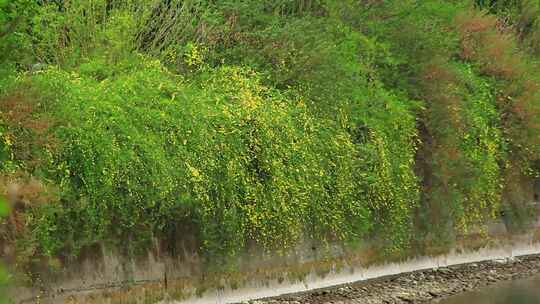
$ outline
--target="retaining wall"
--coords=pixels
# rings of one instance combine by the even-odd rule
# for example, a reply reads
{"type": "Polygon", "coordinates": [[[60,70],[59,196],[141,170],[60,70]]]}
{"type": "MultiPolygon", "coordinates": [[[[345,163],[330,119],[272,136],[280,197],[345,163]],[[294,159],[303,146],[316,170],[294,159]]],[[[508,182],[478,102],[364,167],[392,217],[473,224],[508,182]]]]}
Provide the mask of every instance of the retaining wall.
{"type": "Polygon", "coordinates": [[[269,256],[261,253],[248,255],[239,260],[236,268],[232,271],[216,273],[206,269],[197,253],[186,244],[178,243],[174,254],[160,250],[160,245],[143,257],[131,258],[100,246],[87,251],[77,260],[51,270],[44,269],[29,287],[21,283],[10,290],[10,296],[17,303],[152,303],[165,302],[199,304],[232,303],[326,287],[418,270],[495,259],[502,259],[525,255],[540,254],[539,222],[534,225],[528,234],[510,237],[500,221],[489,226],[490,237],[481,239],[462,239],[449,253],[432,256],[422,256],[391,262],[376,259],[377,253],[367,246],[348,251],[336,246],[328,250],[320,251],[311,245],[305,244],[287,256],[269,256]]]}

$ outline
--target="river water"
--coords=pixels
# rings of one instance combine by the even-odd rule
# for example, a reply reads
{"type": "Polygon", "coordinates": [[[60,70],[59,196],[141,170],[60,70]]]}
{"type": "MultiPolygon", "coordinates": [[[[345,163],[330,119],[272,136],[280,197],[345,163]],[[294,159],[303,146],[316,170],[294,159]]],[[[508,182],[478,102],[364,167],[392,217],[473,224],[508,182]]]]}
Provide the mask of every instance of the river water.
{"type": "Polygon", "coordinates": [[[540,277],[536,277],[532,279],[520,280],[500,284],[482,290],[466,293],[436,303],[439,304],[540,304],[540,277]]]}

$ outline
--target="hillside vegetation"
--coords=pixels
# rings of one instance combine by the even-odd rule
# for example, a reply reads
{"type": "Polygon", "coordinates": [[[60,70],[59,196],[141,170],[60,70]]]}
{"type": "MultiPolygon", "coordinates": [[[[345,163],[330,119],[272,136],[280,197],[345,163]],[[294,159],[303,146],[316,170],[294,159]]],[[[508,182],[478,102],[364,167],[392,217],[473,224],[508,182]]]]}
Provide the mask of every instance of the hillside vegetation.
{"type": "Polygon", "coordinates": [[[485,224],[504,213],[514,232],[524,228],[529,218],[533,184],[540,171],[540,2],[532,0],[424,0],[420,1],[334,0],[92,0],[1,0],[0,5],[0,184],[13,210],[0,229],[0,245],[23,265],[58,257],[77,256],[82,249],[100,244],[122,248],[132,254],[149,247],[154,239],[192,238],[209,263],[224,265],[249,248],[261,248],[268,252],[285,253],[307,239],[322,245],[338,243],[351,246],[374,241],[387,254],[401,254],[434,246],[451,246],[457,237],[485,232],[485,224]]]}

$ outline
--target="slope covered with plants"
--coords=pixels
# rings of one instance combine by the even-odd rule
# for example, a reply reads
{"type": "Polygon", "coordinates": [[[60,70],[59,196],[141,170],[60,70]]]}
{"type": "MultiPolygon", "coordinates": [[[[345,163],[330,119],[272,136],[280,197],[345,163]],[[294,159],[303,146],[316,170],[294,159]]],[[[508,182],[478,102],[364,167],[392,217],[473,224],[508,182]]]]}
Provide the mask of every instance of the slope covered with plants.
{"type": "Polygon", "coordinates": [[[457,236],[477,233],[503,212],[514,230],[524,229],[529,218],[534,183],[540,169],[540,5],[537,1],[403,0],[398,1],[300,0],[261,1],[113,0],[79,1],[47,0],[0,1],[0,158],[1,184],[14,212],[1,228],[1,245],[23,264],[48,257],[75,256],[83,249],[102,243],[132,251],[147,248],[153,239],[170,240],[182,235],[192,237],[208,262],[229,261],[251,247],[284,254],[305,239],[324,244],[338,243],[350,246],[375,240],[382,252],[403,254],[431,246],[450,246],[457,236]]]}

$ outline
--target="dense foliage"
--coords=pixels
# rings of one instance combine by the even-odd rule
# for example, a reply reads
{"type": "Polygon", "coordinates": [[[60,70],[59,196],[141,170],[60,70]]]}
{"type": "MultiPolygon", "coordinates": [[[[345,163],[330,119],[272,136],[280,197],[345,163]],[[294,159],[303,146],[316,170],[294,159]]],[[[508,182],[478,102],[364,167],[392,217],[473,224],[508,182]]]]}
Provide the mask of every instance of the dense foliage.
{"type": "Polygon", "coordinates": [[[105,243],[129,250],[143,248],[155,239],[194,238],[202,253],[212,261],[230,261],[240,253],[255,248],[285,253],[301,242],[356,244],[372,240],[390,254],[431,245],[448,246],[459,236],[479,232],[503,210],[517,230],[528,221],[531,187],[540,170],[540,77],[538,57],[540,31],[538,15],[528,13],[540,9],[534,1],[447,1],[435,0],[367,1],[297,0],[263,1],[102,0],[90,1],[0,1],[0,153],[2,184],[14,208],[13,221],[0,232],[3,239],[16,242],[17,258],[27,262],[37,257],[76,255],[84,247],[105,243]]]}

